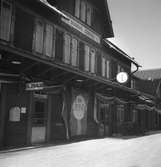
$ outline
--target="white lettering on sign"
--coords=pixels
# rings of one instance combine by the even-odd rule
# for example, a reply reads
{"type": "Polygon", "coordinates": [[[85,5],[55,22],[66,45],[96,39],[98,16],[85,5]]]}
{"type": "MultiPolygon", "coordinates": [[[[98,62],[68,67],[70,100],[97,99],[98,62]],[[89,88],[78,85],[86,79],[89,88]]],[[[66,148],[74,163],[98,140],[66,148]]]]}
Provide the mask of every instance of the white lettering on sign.
{"type": "Polygon", "coordinates": [[[31,83],[27,83],[26,86],[26,90],[42,90],[44,87],[44,83],[42,82],[35,82],[31,83]]]}
{"type": "Polygon", "coordinates": [[[70,18],[68,19],[62,17],[61,20],[65,23],[77,30],[88,37],[89,38],[93,40],[98,43],[100,43],[100,39],[99,35],[96,34],[82,25],[76,21],[70,18]]]}
{"type": "Polygon", "coordinates": [[[80,120],[84,118],[85,112],[87,107],[84,97],[80,95],[78,95],[75,99],[73,103],[72,110],[73,108],[73,113],[74,117],[78,120],[80,120]]]}

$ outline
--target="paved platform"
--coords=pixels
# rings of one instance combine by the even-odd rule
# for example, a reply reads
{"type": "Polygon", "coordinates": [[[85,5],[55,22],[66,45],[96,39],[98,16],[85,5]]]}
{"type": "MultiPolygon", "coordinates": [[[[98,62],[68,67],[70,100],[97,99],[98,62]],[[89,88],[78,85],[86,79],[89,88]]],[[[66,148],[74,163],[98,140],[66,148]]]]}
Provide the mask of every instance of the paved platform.
{"type": "Polygon", "coordinates": [[[161,134],[154,134],[147,136],[129,139],[119,139],[111,138],[92,140],[63,145],[55,146],[24,150],[13,152],[4,153],[0,154],[0,167],[161,167],[161,134]]]}

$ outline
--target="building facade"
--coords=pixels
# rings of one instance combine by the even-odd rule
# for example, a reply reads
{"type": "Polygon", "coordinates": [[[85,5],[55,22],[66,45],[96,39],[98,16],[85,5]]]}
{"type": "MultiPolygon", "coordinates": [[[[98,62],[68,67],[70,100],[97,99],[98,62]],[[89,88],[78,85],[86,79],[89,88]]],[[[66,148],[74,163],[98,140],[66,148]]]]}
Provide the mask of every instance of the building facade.
{"type": "MultiPolygon", "coordinates": [[[[0,149],[19,147],[63,141],[68,141],[77,139],[105,137],[124,134],[123,135],[136,133],[137,127],[135,125],[136,119],[135,108],[135,104],[146,103],[140,97],[141,93],[131,87],[131,63],[138,65],[134,60],[129,57],[106,39],[105,38],[114,37],[107,1],[103,0],[99,2],[95,0],[70,0],[66,1],[60,0],[51,1],[41,0],[0,0],[0,46],[0,149]],[[126,84],[119,84],[116,80],[116,74],[122,71],[128,73],[130,77],[126,84]]],[[[140,121],[140,127],[142,126],[140,121]]]]}

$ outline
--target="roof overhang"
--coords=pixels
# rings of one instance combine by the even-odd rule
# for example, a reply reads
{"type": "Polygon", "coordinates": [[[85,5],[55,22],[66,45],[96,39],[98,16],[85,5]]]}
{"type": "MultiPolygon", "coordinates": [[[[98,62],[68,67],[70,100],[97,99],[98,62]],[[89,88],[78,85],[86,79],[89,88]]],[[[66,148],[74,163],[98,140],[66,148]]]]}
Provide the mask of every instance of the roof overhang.
{"type": "Polygon", "coordinates": [[[102,40],[104,41],[106,45],[107,45],[111,48],[112,48],[122,55],[124,57],[127,59],[137,67],[143,67],[141,65],[134,60],[134,58],[133,58],[128,55],[114,44],[113,43],[106,39],[102,40]]]}

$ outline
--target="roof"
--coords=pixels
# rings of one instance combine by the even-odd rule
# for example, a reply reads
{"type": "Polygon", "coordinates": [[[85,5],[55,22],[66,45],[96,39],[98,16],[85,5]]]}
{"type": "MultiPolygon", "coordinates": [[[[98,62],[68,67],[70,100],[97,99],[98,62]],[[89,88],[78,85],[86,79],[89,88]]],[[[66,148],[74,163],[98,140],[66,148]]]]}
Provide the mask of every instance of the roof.
{"type": "Polygon", "coordinates": [[[161,79],[161,68],[157,68],[159,69],[151,69],[145,70],[137,71],[135,74],[136,77],[141,79],[144,80],[152,80],[161,79]]]}
{"type": "Polygon", "coordinates": [[[135,65],[138,67],[140,67],[142,66],[138,64],[140,63],[138,63],[133,59],[135,58],[133,58],[128,55],[118,47],[114,44],[108,40],[106,39],[104,39],[104,42],[110,46],[112,48],[118,52],[122,55],[129,60],[135,65]]]}

